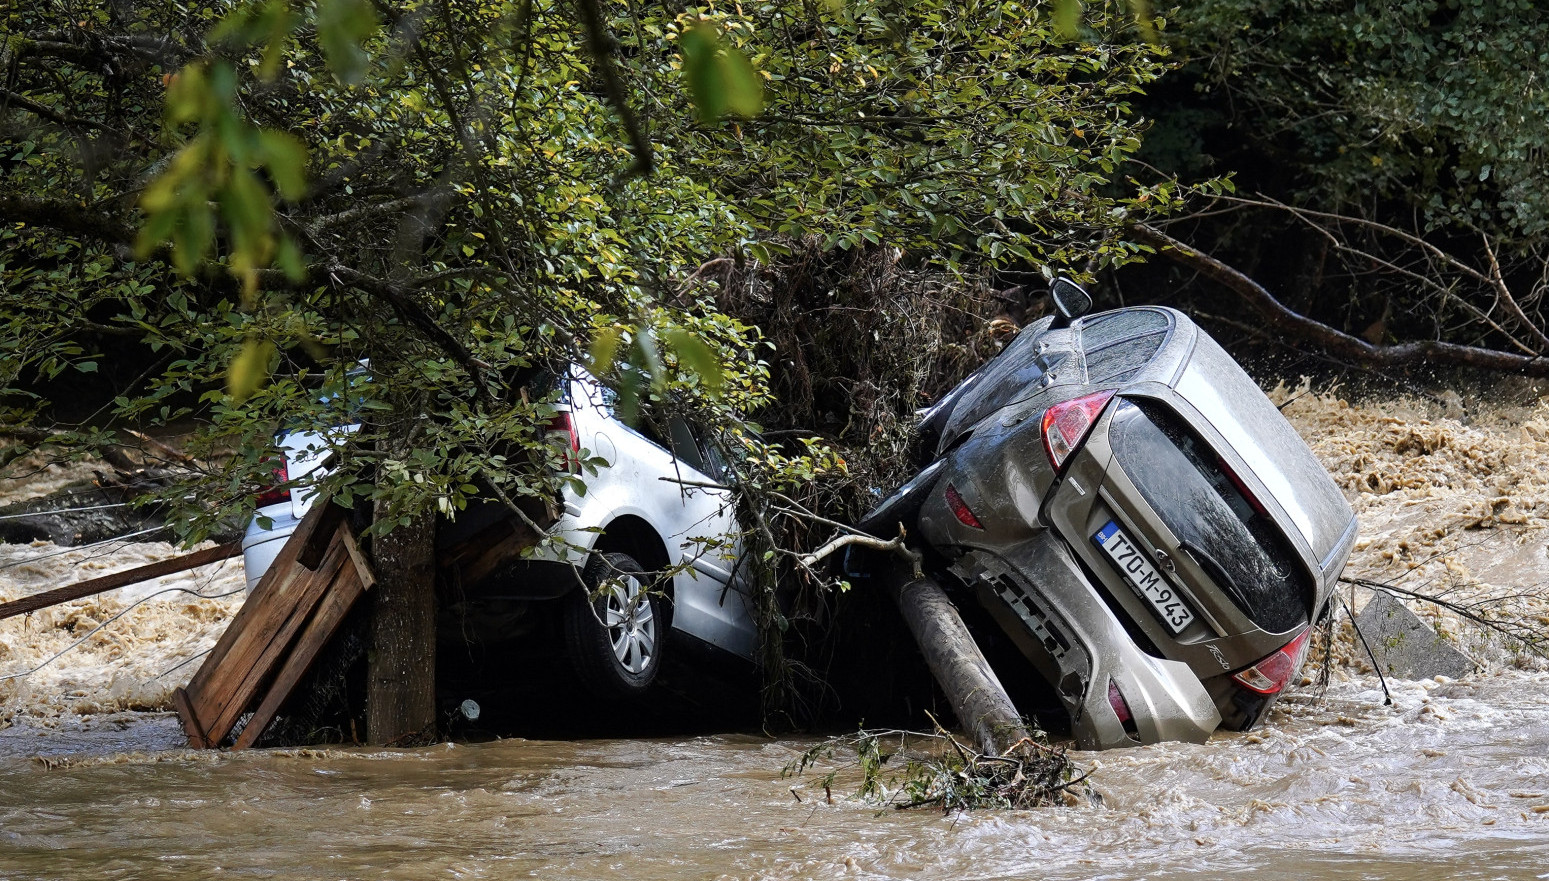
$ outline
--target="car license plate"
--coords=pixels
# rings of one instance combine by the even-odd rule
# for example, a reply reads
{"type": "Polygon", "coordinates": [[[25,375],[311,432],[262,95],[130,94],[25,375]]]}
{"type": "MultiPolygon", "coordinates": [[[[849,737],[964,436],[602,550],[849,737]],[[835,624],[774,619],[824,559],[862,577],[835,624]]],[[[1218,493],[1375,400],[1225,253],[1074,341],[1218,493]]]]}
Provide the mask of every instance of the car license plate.
{"type": "Polygon", "coordinates": [[[1159,573],[1146,556],[1114,522],[1110,521],[1092,536],[1092,540],[1117,566],[1126,582],[1141,598],[1148,602],[1156,615],[1174,635],[1179,633],[1194,621],[1194,614],[1178,593],[1159,573]]]}

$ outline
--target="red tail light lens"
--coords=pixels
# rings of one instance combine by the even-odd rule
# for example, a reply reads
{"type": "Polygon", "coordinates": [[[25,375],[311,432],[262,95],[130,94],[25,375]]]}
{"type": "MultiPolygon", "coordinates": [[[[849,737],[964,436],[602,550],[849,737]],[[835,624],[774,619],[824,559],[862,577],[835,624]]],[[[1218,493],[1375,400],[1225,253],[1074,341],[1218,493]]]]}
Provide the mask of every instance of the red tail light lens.
{"type": "Polygon", "coordinates": [[[983,529],[984,527],[964,501],[960,494],[951,483],[947,483],[944,494],[945,499],[956,518],[965,525],[975,529],[983,529]]]}
{"type": "Polygon", "coordinates": [[[1121,722],[1127,722],[1132,721],[1132,713],[1116,682],[1110,679],[1108,690],[1108,699],[1111,707],[1121,722]]]}
{"type": "Polygon", "coordinates": [[[1053,405],[1045,411],[1042,420],[1042,432],[1047,453],[1054,468],[1059,469],[1070,454],[1083,442],[1105,407],[1115,394],[1112,390],[1101,392],[1053,405]]]}
{"type": "Polygon", "coordinates": [[[562,434],[566,438],[568,451],[566,455],[567,468],[572,471],[579,470],[581,445],[578,433],[575,428],[571,413],[565,411],[559,413],[552,418],[547,426],[547,430],[552,434],[562,434]]]}
{"type": "Polygon", "coordinates": [[[1132,711],[1115,680],[1110,679],[1108,687],[1108,700],[1112,708],[1126,733],[1133,736],[1138,735],[1138,729],[1132,711]]]}
{"type": "Polygon", "coordinates": [[[1281,691],[1301,667],[1309,645],[1311,632],[1309,627],[1284,647],[1250,667],[1235,674],[1232,678],[1248,690],[1261,694],[1274,694],[1281,691]]]}
{"type": "Polygon", "coordinates": [[[1248,503],[1256,515],[1266,518],[1266,512],[1263,506],[1233,469],[1223,460],[1217,459],[1218,466],[1227,476],[1236,490],[1248,503]]]}
{"type": "Polygon", "coordinates": [[[282,486],[289,481],[287,464],[282,457],[277,465],[272,471],[273,480],[270,486],[262,490],[257,498],[256,507],[261,508],[290,501],[291,495],[290,489],[282,486]]]}

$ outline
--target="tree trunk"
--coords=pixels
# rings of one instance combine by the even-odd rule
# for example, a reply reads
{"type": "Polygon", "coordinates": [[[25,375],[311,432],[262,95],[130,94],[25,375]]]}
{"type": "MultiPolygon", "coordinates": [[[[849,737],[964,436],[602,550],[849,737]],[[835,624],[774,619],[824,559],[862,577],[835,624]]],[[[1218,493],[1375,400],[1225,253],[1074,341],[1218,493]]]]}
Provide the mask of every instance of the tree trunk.
{"type": "Polygon", "coordinates": [[[979,753],[998,756],[1029,735],[1014,705],[977,646],[954,605],[934,580],[924,577],[917,579],[897,578],[892,594],[934,677],[950,701],[958,721],[972,736],[979,753]]]}
{"type": "MultiPolygon", "coordinates": [[[[367,707],[367,734],[369,742],[379,745],[404,745],[429,742],[435,738],[435,669],[434,512],[425,509],[409,525],[401,525],[372,539],[373,570],[377,575],[370,626],[367,707]]],[[[379,502],[377,516],[383,516],[379,502]]]]}

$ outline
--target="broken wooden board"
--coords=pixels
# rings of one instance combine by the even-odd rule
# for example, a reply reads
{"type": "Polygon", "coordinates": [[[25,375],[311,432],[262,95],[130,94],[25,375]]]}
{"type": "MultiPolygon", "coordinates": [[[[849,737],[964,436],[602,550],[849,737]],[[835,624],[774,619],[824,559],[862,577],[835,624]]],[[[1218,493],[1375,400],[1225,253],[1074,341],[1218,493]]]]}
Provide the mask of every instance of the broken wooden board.
{"type": "Polygon", "coordinates": [[[79,582],[0,604],[0,620],[32,612],[47,607],[78,599],[231,558],[241,553],[240,543],[235,542],[79,582]]]}
{"type": "Polygon", "coordinates": [[[192,747],[207,749],[221,744],[256,700],[258,706],[238,742],[238,748],[252,745],[334,633],[356,599],[375,582],[340,507],[321,500],[307,514],[188,685],[174,693],[174,703],[192,747]]]}

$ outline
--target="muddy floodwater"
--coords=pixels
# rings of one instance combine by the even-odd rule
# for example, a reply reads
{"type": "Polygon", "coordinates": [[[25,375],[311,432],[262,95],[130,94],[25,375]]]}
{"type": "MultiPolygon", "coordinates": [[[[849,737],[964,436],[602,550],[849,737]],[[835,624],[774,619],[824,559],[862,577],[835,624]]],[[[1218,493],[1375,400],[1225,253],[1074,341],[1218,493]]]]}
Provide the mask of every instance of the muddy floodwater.
{"type": "MultiPolygon", "coordinates": [[[[1541,658],[1421,603],[1413,607],[1478,659],[1479,671],[1459,680],[1390,681],[1391,707],[1343,622],[1336,630],[1327,692],[1303,682],[1254,733],[1219,733],[1204,745],[1165,745],[1078,756],[1103,801],[1024,812],[897,812],[849,799],[854,777],[841,772],[830,802],[813,778],[784,779],[779,771],[816,741],[747,735],[568,742],[509,740],[402,750],[342,749],[190,752],[166,706],[171,689],[186,681],[240,603],[241,568],[229,562],[0,623],[0,879],[262,878],[267,879],[791,879],[824,878],[925,879],[1076,878],[1549,879],[1549,672],[1541,658]]],[[[1273,392],[1357,508],[1364,529],[1349,573],[1479,605],[1517,622],[1549,626],[1549,407],[1542,403],[1483,410],[1440,401],[1347,402],[1336,390],[1317,394],[1284,387],[1273,392]]],[[[41,544],[0,547],[0,601],[179,552],[155,543],[70,550],[41,544]]],[[[1353,587],[1344,598],[1357,609],[1365,598],[1353,587]]],[[[38,466],[41,479],[70,476],[38,466]]]]}
{"type": "Polygon", "coordinates": [[[1103,805],[945,816],[934,812],[886,812],[846,799],[828,805],[820,788],[797,785],[777,772],[808,743],[743,736],[664,740],[556,742],[513,740],[402,751],[344,750],[199,753],[180,749],[176,722],[142,716],[97,719],[90,731],[6,731],[0,744],[0,876],[10,879],[283,878],[505,879],[866,878],[912,879],[1233,877],[1446,879],[1549,878],[1549,676],[1513,671],[1477,681],[1397,683],[1392,708],[1384,708],[1374,682],[1342,682],[1318,704],[1298,698],[1259,733],[1218,736],[1206,745],[1165,745],[1081,757],[1096,768],[1103,805]]]}

